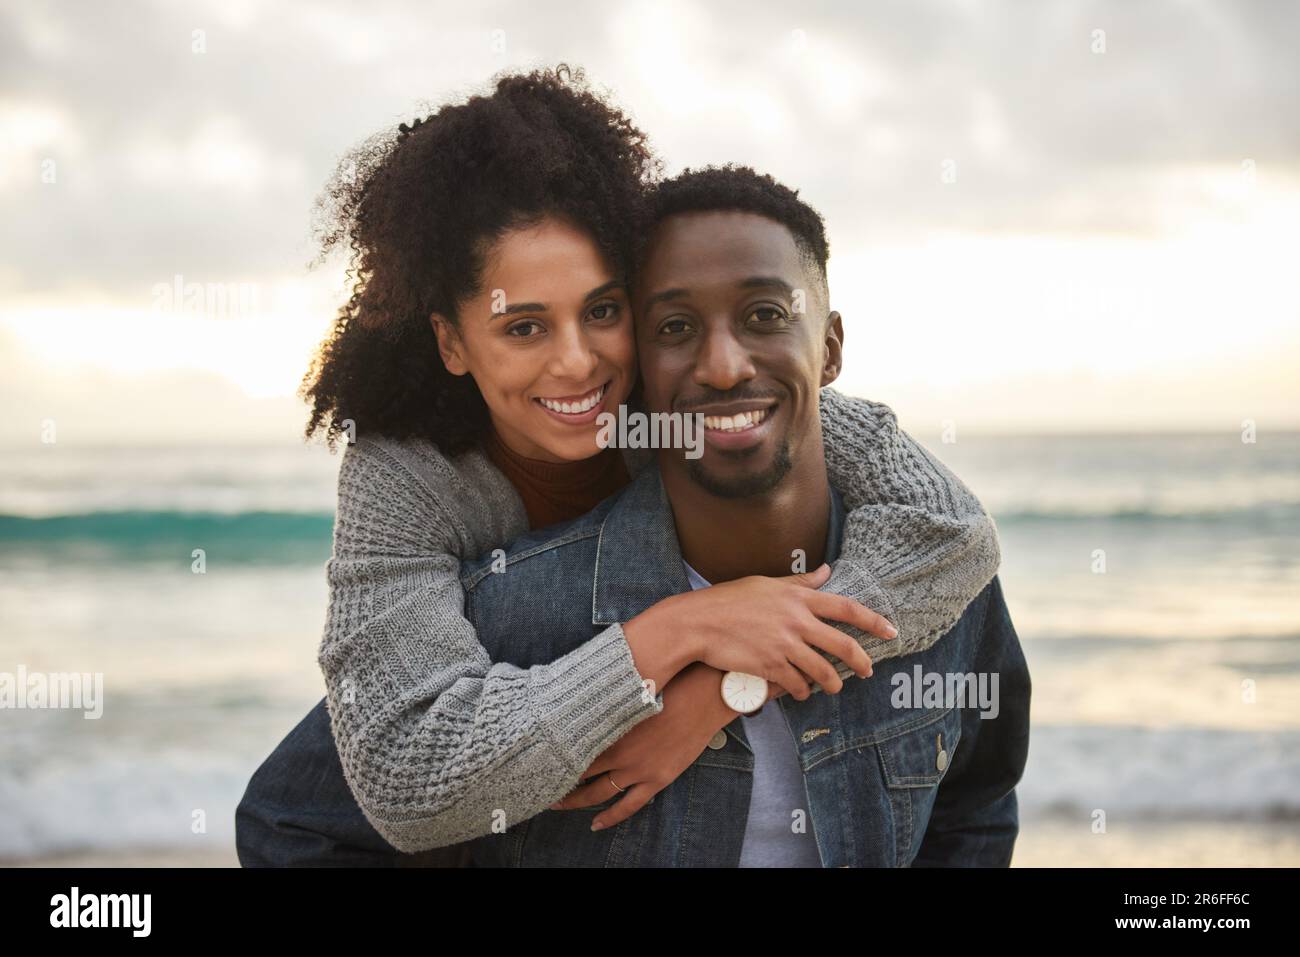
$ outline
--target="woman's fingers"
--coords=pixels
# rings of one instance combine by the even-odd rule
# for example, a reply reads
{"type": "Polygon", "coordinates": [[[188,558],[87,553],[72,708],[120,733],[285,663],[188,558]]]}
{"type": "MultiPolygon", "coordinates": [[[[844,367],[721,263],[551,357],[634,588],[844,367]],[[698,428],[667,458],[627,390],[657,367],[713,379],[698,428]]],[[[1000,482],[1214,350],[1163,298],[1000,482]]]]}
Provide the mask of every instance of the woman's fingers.
{"type": "MultiPolygon", "coordinates": [[[[804,639],[810,644],[823,650],[844,662],[860,677],[870,676],[873,667],[871,658],[857,641],[830,625],[815,619],[804,639]]],[[[833,672],[834,667],[827,663],[833,672]]]]}
{"type": "MultiPolygon", "coordinates": [[[[885,617],[847,596],[819,592],[816,597],[808,596],[815,604],[815,613],[820,617],[846,622],[881,639],[890,639],[897,636],[897,630],[885,617]]],[[[814,571],[786,576],[786,580],[816,591],[830,579],[831,565],[824,563],[814,571]]]]}
{"type": "Polygon", "coordinates": [[[784,666],[779,669],[775,682],[783,687],[797,700],[806,700],[812,693],[807,679],[792,663],[786,662],[784,666]]]}
{"type": "Polygon", "coordinates": [[[794,663],[811,681],[815,681],[826,693],[836,694],[843,688],[843,681],[832,664],[812,647],[804,644],[795,654],[794,663]]]}
{"type": "Polygon", "coordinates": [[[620,792],[611,782],[608,774],[603,774],[575,788],[560,801],[549,806],[551,810],[567,810],[585,807],[604,802],[620,792]]]}
{"type": "Polygon", "coordinates": [[[807,606],[820,618],[829,619],[850,624],[878,638],[887,640],[896,637],[898,631],[889,621],[879,614],[847,596],[813,591],[806,593],[807,606]]]}
{"type": "Polygon", "coordinates": [[[648,783],[639,783],[626,788],[626,793],[621,800],[600,812],[593,821],[591,830],[599,830],[617,825],[645,806],[658,790],[648,783]]]}
{"type": "Polygon", "coordinates": [[[822,565],[810,572],[793,574],[784,578],[795,584],[813,589],[819,588],[829,580],[831,573],[830,564],[823,563],[822,565]]]}

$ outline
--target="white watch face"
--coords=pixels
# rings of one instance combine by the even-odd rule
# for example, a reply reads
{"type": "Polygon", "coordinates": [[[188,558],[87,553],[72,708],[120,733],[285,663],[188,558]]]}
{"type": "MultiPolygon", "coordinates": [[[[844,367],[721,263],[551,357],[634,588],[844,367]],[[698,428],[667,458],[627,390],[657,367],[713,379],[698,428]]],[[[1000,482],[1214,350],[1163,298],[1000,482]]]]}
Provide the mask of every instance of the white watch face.
{"type": "Polygon", "coordinates": [[[768,683],[764,678],[750,674],[731,670],[722,677],[721,694],[728,707],[742,713],[749,713],[757,710],[766,702],[768,691],[768,683]]]}

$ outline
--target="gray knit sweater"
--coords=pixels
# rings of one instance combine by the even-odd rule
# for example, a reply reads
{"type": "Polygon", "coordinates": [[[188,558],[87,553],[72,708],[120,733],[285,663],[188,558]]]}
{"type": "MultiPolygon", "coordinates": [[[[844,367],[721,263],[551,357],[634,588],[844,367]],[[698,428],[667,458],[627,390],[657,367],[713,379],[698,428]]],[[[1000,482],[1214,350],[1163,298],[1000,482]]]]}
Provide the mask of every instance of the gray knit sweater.
{"type": "MultiPolygon", "coordinates": [[[[326,565],[329,593],[327,620],[318,660],[324,674],[332,728],[346,779],[365,816],[394,848],[411,853],[491,834],[495,808],[511,823],[532,817],[569,792],[593,760],[639,722],[663,709],[662,694],[649,700],[619,624],[612,625],[555,662],[526,669],[490,660],[464,615],[459,563],[505,545],[528,528],[519,494],[480,451],[445,458],[431,443],[362,436],[345,450],[339,473],[333,556],[326,565]]],[[[927,649],[946,632],[997,571],[1001,556],[994,523],[971,492],[930,453],[900,430],[889,407],[825,388],[820,397],[828,475],[848,508],[841,556],[823,590],[851,596],[889,618],[900,630],[897,639],[883,642],[842,624],[878,660],[927,649]]],[[[652,461],[652,454],[627,454],[633,473],[652,461]]],[[[852,672],[836,660],[841,676],[852,672]]]]}

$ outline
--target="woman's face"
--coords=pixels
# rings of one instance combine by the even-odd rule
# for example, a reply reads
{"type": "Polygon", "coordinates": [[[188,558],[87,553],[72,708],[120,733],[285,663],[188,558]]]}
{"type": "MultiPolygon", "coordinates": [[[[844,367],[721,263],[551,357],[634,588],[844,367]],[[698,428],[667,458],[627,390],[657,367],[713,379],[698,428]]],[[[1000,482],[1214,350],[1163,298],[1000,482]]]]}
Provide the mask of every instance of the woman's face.
{"type": "Polygon", "coordinates": [[[461,305],[459,329],[437,315],[432,317],[444,363],[451,373],[472,375],[487,404],[495,428],[507,446],[522,456],[553,462],[575,461],[597,455],[598,414],[616,411],[633,389],[636,372],[635,337],[626,291],[594,241],[585,232],[560,219],[545,219],[536,225],[509,231],[495,244],[486,258],[480,294],[461,305]]]}

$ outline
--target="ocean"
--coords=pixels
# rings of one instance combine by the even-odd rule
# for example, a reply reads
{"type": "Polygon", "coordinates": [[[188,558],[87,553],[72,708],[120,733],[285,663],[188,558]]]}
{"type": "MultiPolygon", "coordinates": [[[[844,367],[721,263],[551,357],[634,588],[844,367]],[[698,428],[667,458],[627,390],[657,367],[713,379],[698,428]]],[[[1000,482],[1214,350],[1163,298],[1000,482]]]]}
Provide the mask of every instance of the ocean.
{"type": "MultiPolygon", "coordinates": [[[[1004,553],[1000,579],[1034,679],[1030,761],[1019,792],[1022,828],[1016,863],[1141,864],[1300,864],[1300,433],[1261,434],[1253,445],[1226,431],[1222,435],[964,436],[956,444],[926,443],[977,492],[997,521],[1004,553]]],[[[0,862],[148,852],[208,855],[233,861],[233,811],[254,768],[324,692],[315,656],[323,625],[338,458],[317,445],[284,447],[12,448],[0,452],[0,672],[103,674],[103,717],[87,720],[79,709],[0,709],[0,862]]]]}

